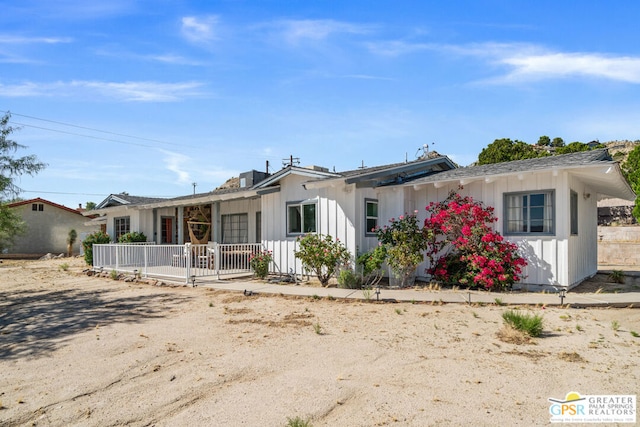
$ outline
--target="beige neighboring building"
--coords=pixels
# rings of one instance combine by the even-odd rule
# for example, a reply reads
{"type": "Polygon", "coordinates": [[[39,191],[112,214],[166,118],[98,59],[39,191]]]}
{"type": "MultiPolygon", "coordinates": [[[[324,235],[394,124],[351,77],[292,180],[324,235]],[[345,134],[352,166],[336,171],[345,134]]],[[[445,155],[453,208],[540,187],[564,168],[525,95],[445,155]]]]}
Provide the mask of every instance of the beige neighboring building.
{"type": "Polygon", "coordinates": [[[78,236],[73,246],[73,254],[81,254],[81,241],[89,234],[100,230],[100,225],[85,225],[87,218],[82,215],[82,209],[74,209],[39,198],[12,203],[7,206],[21,217],[26,224],[27,229],[25,234],[17,237],[15,243],[7,252],[0,255],[6,257],[37,257],[49,253],[56,254],[67,253],[67,240],[70,230],[75,229],[78,236]]]}

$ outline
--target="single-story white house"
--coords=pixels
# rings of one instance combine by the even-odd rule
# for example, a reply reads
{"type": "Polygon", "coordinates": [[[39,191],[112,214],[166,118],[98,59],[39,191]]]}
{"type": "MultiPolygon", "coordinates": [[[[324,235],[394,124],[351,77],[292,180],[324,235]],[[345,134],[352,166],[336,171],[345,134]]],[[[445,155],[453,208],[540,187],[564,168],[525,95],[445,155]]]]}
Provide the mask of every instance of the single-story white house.
{"type": "MultiPolygon", "coordinates": [[[[605,148],[591,151],[488,165],[459,168],[448,158],[434,153],[414,161],[338,172],[315,166],[301,167],[290,164],[274,174],[252,171],[240,175],[239,186],[171,199],[152,199],[123,195],[110,195],[89,214],[100,214],[112,239],[130,231],[142,232],[157,243],[213,242],[222,243],[260,243],[274,253],[274,261],[278,271],[300,273],[300,263],[294,259],[295,238],[305,233],[329,234],[341,241],[354,256],[377,246],[376,236],[371,230],[377,225],[385,225],[389,219],[417,209],[420,220],[426,216],[424,207],[432,201],[440,201],[456,190],[494,208],[499,221],[495,225],[506,239],[518,244],[529,263],[522,285],[571,288],[597,272],[597,199],[611,197],[633,200],[635,195],[605,148]]],[[[418,275],[425,277],[426,261],[418,269],[418,275]]]]}

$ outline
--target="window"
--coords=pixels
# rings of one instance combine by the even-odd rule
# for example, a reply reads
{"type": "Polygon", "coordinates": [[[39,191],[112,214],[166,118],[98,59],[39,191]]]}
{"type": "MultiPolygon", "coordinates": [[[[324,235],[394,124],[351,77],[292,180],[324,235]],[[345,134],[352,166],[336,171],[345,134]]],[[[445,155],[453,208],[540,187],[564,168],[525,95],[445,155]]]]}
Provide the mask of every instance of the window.
{"type": "Polygon", "coordinates": [[[242,214],[230,214],[222,215],[222,243],[229,244],[248,243],[248,214],[244,213],[242,214]]]}
{"type": "Polygon", "coordinates": [[[256,212],[256,226],[255,224],[256,232],[256,242],[259,243],[260,243],[262,239],[261,232],[261,212],[256,212]]]}
{"type": "Polygon", "coordinates": [[[365,235],[373,235],[376,233],[373,231],[378,225],[378,201],[373,199],[365,199],[365,235]]]}
{"type": "Polygon", "coordinates": [[[32,211],[43,211],[44,204],[39,204],[35,203],[33,204],[32,205],[32,211]]]}
{"type": "Polygon", "coordinates": [[[578,235],[578,194],[572,190],[570,193],[570,231],[572,235],[578,235]]]}
{"type": "Polygon", "coordinates": [[[316,226],[316,201],[306,202],[287,204],[287,230],[288,234],[293,234],[312,233],[317,231],[316,226]]]}
{"type": "Polygon", "coordinates": [[[526,193],[517,193],[505,194],[505,234],[554,234],[555,230],[554,205],[554,192],[550,190],[526,193]]]}
{"type": "Polygon", "coordinates": [[[114,225],[115,241],[118,241],[121,236],[130,232],[130,217],[118,217],[114,219],[114,225]]]}

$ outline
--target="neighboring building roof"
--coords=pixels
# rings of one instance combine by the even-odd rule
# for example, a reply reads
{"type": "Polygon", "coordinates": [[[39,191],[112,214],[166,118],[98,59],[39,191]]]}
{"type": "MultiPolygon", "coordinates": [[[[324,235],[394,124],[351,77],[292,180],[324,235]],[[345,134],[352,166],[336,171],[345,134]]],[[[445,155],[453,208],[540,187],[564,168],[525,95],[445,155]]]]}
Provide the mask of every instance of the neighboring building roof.
{"type": "Polygon", "coordinates": [[[97,205],[94,210],[106,208],[115,206],[130,205],[134,205],[146,203],[150,203],[162,201],[168,199],[161,198],[157,198],[137,196],[133,196],[128,194],[121,193],[119,194],[111,194],[104,200],[97,205]]]}
{"type": "Polygon", "coordinates": [[[333,173],[333,176],[314,179],[305,183],[305,187],[310,188],[316,186],[321,186],[339,180],[343,180],[347,184],[354,184],[358,187],[376,187],[399,184],[409,182],[419,178],[443,172],[458,167],[448,157],[437,155],[438,156],[427,158],[423,158],[409,162],[398,163],[364,168],[359,169],[333,173]]]}
{"type": "Polygon", "coordinates": [[[82,211],[77,209],[73,209],[41,198],[35,198],[33,199],[25,200],[8,204],[8,208],[12,208],[24,205],[39,203],[46,204],[56,208],[64,210],[70,213],[77,214],[82,216],[82,211]]]}
{"type": "Polygon", "coordinates": [[[442,183],[458,181],[463,185],[478,179],[487,179],[494,177],[523,174],[528,172],[570,170],[579,175],[585,181],[596,188],[599,193],[630,200],[635,198],[635,194],[620,172],[618,163],[613,161],[606,148],[594,150],[530,159],[484,165],[464,167],[450,170],[415,180],[411,183],[417,185],[431,183],[442,183]],[[603,167],[602,174],[594,175],[593,171],[580,174],[579,169],[603,167]]]}

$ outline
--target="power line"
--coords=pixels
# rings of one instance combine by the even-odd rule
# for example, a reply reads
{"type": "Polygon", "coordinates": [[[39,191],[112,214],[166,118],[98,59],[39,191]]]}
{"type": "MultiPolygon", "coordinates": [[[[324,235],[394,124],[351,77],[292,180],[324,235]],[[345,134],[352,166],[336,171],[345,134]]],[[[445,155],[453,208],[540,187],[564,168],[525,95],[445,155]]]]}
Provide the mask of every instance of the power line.
{"type": "Polygon", "coordinates": [[[6,111],[5,113],[22,117],[53,123],[76,128],[82,129],[119,136],[147,141],[151,142],[155,142],[170,145],[178,145],[174,143],[153,139],[147,138],[124,134],[108,131],[98,129],[84,126],[76,125],[53,120],[40,118],[33,116],[10,112],[6,111]]]}
{"type": "MultiPolygon", "coordinates": [[[[108,131],[98,129],[89,127],[71,124],[22,114],[5,111],[5,113],[26,118],[47,122],[80,129],[88,130],[105,134],[146,141],[172,146],[198,148],[191,145],[179,143],[174,143],[153,139],[141,137],[108,131]]],[[[94,139],[118,143],[127,145],[131,145],[152,148],[157,148],[153,145],[145,144],[91,135],[83,134],[40,126],[12,121],[16,125],[54,132],[94,139]]]]}
{"type": "Polygon", "coordinates": [[[20,193],[41,193],[50,194],[71,195],[76,195],[97,196],[102,196],[106,197],[110,194],[89,193],[84,193],[64,192],[48,191],[26,190],[20,190],[20,193]]]}
{"type": "MultiPolygon", "coordinates": [[[[107,194],[99,193],[88,193],[66,192],[47,191],[33,190],[22,190],[21,188],[20,193],[41,193],[48,194],[71,195],[95,196],[107,197],[111,194],[116,194],[114,193],[107,194]]],[[[162,198],[174,198],[180,196],[166,196],[150,195],[143,196],[141,197],[162,198]]]]}
{"type": "Polygon", "coordinates": [[[106,141],[124,144],[150,148],[156,148],[152,145],[130,142],[122,141],[113,139],[95,136],[82,134],[66,131],[48,128],[32,125],[17,122],[13,121],[16,125],[33,128],[55,132],[70,135],[78,136],[93,139],[106,141]]]}

